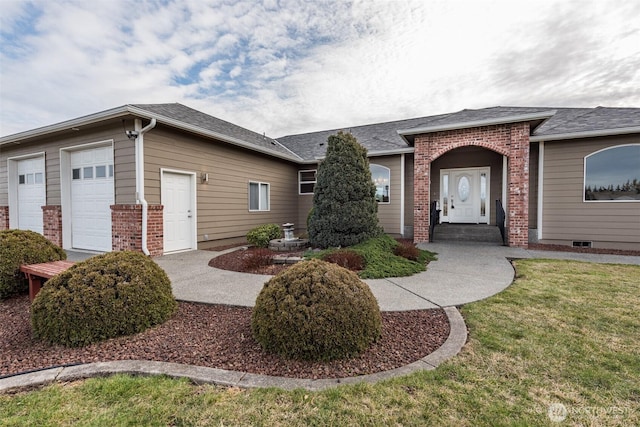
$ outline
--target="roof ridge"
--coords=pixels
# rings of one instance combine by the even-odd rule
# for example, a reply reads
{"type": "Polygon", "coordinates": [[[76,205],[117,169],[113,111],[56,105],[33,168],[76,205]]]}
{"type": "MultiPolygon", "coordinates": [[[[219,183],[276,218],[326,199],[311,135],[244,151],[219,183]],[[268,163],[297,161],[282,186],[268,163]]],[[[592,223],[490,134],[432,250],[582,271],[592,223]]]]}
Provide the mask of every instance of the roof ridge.
{"type": "MultiPolygon", "coordinates": [[[[566,111],[569,110],[573,111],[584,110],[584,111],[568,120],[562,120],[557,123],[550,126],[544,132],[549,132],[558,127],[564,125],[569,122],[572,122],[577,119],[584,116],[589,114],[594,111],[594,108],[582,107],[584,108],[562,108],[566,111]]],[[[543,124],[537,127],[538,128],[542,127],[545,124],[552,118],[545,120],[543,124]]]]}

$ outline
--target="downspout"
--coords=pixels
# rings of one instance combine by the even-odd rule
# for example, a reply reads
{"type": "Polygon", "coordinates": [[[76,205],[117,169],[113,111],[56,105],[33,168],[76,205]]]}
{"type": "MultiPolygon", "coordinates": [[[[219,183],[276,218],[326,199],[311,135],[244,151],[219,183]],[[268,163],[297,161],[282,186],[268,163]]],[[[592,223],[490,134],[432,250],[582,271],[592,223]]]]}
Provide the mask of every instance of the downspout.
{"type": "Polygon", "coordinates": [[[156,126],[156,119],[152,118],[149,124],[143,128],[141,119],[135,119],[134,126],[137,135],[135,141],[136,176],[136,193],[137,203],[142,204],[142,250],[145,255],[149,256],[147,233],[148,225],[148,204],[145,198],[144,169],[144,134],[156,126]]]}
{"type": "Polygon", "coordinates": [[[400,233],[402,238],[406,237],[405,236],[405,177],[405,154],[402,152],[400,161],[401,163],[401,182],[400,187],[401,185],[400,216],[400,233]]]}

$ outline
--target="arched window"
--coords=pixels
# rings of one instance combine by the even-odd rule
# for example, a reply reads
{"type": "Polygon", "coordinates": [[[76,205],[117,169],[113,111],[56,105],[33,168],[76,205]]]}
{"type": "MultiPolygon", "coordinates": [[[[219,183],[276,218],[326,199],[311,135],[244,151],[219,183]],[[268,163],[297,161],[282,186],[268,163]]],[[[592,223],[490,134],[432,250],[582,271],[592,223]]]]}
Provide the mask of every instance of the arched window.
{"type": "Polygon", "coordinates": [[[584,162],[584,201],[640,201],[640,144],[630,144],[615,146],[597,151],[586,156],[584,162]]]}
{"type": "Polygon", "coordinates": [[[376,201],[380,203],[390,203],[390,169],[386,167],[380,165],[374,164],[370,164],[370,168],[372,179],[375,185],[376,189],[376,201]]]}

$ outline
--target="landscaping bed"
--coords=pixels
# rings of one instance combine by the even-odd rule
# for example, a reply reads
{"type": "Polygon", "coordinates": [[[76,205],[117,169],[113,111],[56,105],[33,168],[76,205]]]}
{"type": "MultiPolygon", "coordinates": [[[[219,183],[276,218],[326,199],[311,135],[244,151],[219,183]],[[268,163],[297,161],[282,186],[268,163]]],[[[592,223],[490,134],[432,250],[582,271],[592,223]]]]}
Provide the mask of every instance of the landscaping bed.
{"type": "Polygon", "coordinates": [[[418,360],[440,347],[449,335],[449,324],[445,313],[441,309],[382,313],[383,327],[381,339],[358,357],[325,363],[286,360],[264,352],[252,336],[250,324],[252,308],[180,302],[178,311],[168,322],[133,336],[116,338],[81,348],[69,348],[49,345],[33,339],[30,322],[30,307],[28,296],[19,296],[0,302],[0,376],[67,364],[74,364],[104,361],[140,359],[180,363],[270,375],[297,378],[337,378],[368,374],[397,368],[418,360]]]}

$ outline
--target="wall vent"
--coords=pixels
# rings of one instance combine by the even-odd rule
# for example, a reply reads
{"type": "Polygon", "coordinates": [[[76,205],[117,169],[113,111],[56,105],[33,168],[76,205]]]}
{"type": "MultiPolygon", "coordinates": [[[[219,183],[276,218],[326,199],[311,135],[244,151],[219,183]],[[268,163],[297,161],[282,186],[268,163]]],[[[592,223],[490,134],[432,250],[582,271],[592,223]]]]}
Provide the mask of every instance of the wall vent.
{"type": "Polygon", "coordinates": [[[592,242],[590,241],[572,241],[572,247],[578,247],[591,248],[592,246],[592,242]]]}

